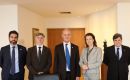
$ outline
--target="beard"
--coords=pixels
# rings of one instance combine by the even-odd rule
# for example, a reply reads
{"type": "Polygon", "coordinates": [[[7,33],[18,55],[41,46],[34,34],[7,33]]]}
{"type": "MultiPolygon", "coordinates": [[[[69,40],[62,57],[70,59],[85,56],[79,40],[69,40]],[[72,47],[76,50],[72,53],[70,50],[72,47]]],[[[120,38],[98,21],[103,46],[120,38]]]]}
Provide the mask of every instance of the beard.
{"type": "Polygon", "coordinates": [[[17,42],[16,40],[13,40],[9,42],[14,45],[18,43],[17,42]]]}

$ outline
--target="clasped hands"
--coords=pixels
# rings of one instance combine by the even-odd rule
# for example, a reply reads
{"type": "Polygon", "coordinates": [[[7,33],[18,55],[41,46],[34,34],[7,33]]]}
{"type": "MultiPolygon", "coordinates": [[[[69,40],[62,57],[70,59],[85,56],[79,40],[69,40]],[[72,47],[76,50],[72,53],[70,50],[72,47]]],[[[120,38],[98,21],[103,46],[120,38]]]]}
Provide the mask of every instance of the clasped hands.
{"type": "Polygon", "coordinates": [[[83,73],[84,73],[89,69],[88,66],[89,65],[84,64],[82,67],[83,73]]]}

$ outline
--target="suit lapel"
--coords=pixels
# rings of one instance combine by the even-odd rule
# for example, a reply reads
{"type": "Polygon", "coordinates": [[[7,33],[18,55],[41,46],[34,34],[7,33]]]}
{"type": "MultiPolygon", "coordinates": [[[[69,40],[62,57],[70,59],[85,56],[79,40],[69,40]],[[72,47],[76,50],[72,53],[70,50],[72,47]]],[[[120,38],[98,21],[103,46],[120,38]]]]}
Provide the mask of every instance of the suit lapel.
{"type": "Polygon", "coordinates": [[[21,50],[20,52],[21,49],[19,45],[18,46],[18,56],[19,62],[21,58],[20,59],[20,54],[21,50]]]}
{"type": "Polygon", "coordinates": [[[118,58],[115,51],[115,46],[113,44],[112,49],[112,54],[118,61],[118,58]]]}
{"type": "Polygon", "coordinates": [[[23,54],[23,50],[20,45],[17,45],[18,49],[18,59],[20,63],[22,60],[23,54]]]}
{"type": "Polygon", "coordinates": [[[71,54],[70,52],[71,59],[74,54],[74,49],[75,51],[74,46],[71,42],[71,54]]]}
{"type": "Polygon", "coordinates": [[[42,51],[42,55],[45,54],[45,50],[43,45],[42,51]]]}
{"type": "Polygon", "coordinates": [[[35,45],[33,48],[33,54],[35,59],[38,59],[37,51],[37,47],[35,45]]]}
{"type": "Polygon", "coordinates": [[[37,48],[38,47],[34,46],[31,54],[32,54],[33,58],[37,60],[36,61],[38,60],[37,52],[37,48]]]}
{"type": "Polygon", "coordinates": [[[63,43],[62,42],[61,48],[61,52],[64,59],[66,62],[66,59],[64,47],[63,43]]]}
{"type": "Polygon", "coordinates": [[[11,60],[11,56],[10,49],[10,45],[8,45],[7,51],[8,55],[6,56],[8,57],[7,60],[8,58],[10,62],[11,60]]]}
{"type": "Polygon", "coordinates": [[[122,45],[122,55],[120,59],[121,60],[122,60],[125,54],[125,50],[126,51],[124,47],[122,45]]]}
{"type": "MultiPolygon", "coordinates": [[[[89,56],[93,56],[95,53],[96,47],[93,47],[92,51],[89,53],[88,58],[89,56]]],[[[88,52],[88,49],[87,50],[88,52]]],[[[91,58],[92,57],[90,57],[90,58],[91,58]]]]}
{"type": "Polygon", "coordinates": [[[47,51],[46,52],[45,46],[43,46],[42,53],[42,55],[45,55],[47,51]]]}

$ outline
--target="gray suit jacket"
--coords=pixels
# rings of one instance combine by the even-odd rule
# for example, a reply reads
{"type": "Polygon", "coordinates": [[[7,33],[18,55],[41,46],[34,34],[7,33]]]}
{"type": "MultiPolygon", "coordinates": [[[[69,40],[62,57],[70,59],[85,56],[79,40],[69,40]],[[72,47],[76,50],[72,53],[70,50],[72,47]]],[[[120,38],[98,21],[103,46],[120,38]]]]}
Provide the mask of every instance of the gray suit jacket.
{"type": "Polygon", "coordinates": [[[87,60],[87,56],[88,48],[84,48],[81,55],[79,64],[80,66],[80,68],[83,64],[87,63],[89,68],[87,71],[87,73],[99,73],[100,71],[100,69],[99,69],[101,65],[102,61],[102,52],[101,48],[97,47],[94,47],[92,51],[91,52],[88,57],[88,62],[87,60]]]}

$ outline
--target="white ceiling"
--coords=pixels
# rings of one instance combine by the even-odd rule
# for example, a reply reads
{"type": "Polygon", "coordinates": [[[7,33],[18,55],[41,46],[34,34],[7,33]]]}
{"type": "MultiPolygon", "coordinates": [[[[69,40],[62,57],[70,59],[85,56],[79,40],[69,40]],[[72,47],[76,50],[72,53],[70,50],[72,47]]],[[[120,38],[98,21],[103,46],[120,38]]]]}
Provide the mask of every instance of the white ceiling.
{"type": "Polygon", "coordinates": [[[56,16],[67,16],[64,14],[59,14],[59,12],[66,11],[71,11],[72,14],[67,14],[70,16],[84,16],[94,12],[106,9],[113,6],[114,5],[121,1],[122,2],[130,1],[130,0],[0,0],[0,4],[17,4],[29,9],[38,13],[41,15],[46,16],[51,16],[49,17],[56,16]]]}

